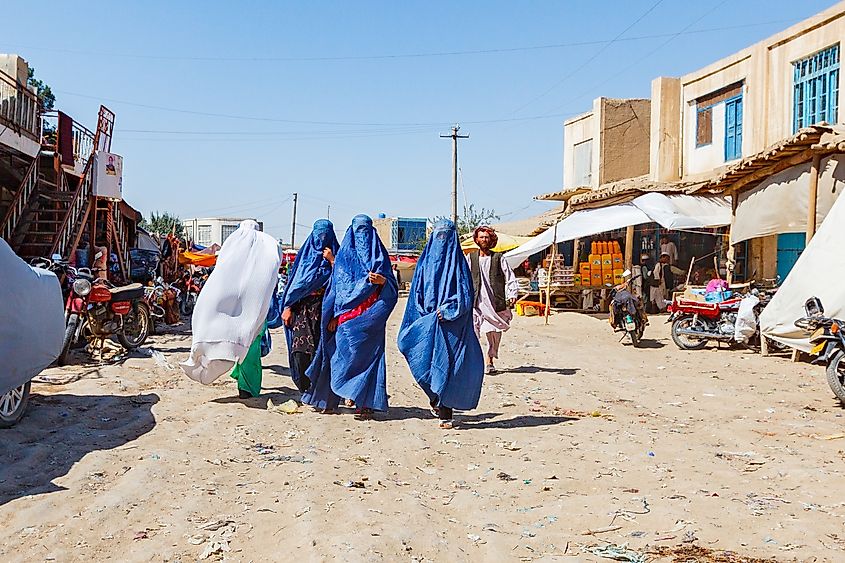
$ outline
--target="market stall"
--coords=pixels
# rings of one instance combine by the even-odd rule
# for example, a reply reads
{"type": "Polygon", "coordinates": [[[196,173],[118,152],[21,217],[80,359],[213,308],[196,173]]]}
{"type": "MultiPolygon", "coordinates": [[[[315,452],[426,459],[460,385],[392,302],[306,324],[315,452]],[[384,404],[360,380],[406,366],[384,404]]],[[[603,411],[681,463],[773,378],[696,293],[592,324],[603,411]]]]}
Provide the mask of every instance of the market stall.
{"type": "MultiPolygon", "coordinates": [[[[591,209],[574,211],[546,231],[506,254],[505,258],[512,268],[546,253],[541,259],[536,293],[524,296],[527,301],[537,295],[544,304],[575,310],[588,310],[603,309],[607,286],[622,282],[622,272],[634,266],[634,254],[648,253],[656,259],[661,251],[661,243],[670,242],[673,235],[680,244],[682,232],[692,241],[692,236],[711,237],[719,234],[715,229],[729,224],[731,209],[728,199],[720,197],[649,193],[636,198],[629,202],[591,209]],[[568,241],[572,246],[569,258],[561,245],[568,241]]],[[[676,250],[674,260],[681,256],[676,250]]]]}

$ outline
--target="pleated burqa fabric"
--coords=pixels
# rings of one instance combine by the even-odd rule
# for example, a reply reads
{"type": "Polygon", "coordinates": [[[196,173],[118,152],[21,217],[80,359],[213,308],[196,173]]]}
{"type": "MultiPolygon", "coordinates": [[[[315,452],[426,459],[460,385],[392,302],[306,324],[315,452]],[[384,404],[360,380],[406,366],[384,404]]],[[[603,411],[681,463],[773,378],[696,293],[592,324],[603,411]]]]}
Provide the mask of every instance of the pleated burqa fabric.
{"type": "Polygon", "coordinates": [[[333,317],[338,319],[335,340],[336,349],[331,360],[331,389],[341,397],[353,400],[358,408],[386,411],[388,407],[385,355],[385,336],[386,322],[398,299],[398,283],[392,271],[389,254],[377,234],[368,215],[357,215],[343,238],[334,267],[331,290],[327,300],[333,303],[333,317]],[[382,274],[387,281],[381,286],[370,283],[368,273],[382,274]]]}
{"type": "Polygon", "coordinates": [[[199,295],[192,317],[193,340],[190,357],[180,365],[189,377],[207,385],[232,370],[235,364],[244,360],[250,348],[263,331],[272,293],[277,283],[281,252],[277,241],[271,236],[260,231],[256,221],[248,220],[242,222],[237,230],[226,239],[219,253],[216,265],[199,295]]]}
{"type": "Polygon", "coordinates": [[[465,410],[476,408],[480,398],[484,368],[484,359],[473,325],[473,289],[470,270],[461,250],[454,223],[444,219],[437,222],[417,265],[398,339],[398,346],[408,362],[412,374],[433,405],[465,410]]]}
{"type": "MultiPolygon", "coordinates": [[[[302,300],[318,292],[323,292],[323,307],[331,284],[332,266],[323,256],[324,249],[329,248],[336,256],[339,247],[332,222],[322,219],[315,222],[311,233],[300,249],[288,276],[288,280],[282,299],[282,309],[293,307],[302,300]]],[[[312,384],[302,395],[302,402],[323,409],[335,409],[339,403],[339,398],[331,391],[329,358],[334,349],[334,334],[327,330],[328,319],[324,313],[321,317],[320,340],[317,345],[312,361],[305,374],[299,373],[297,365],[293,357],[293,332],[290,327],[285,327],[290,370],[295,383],[299,388],[303,375],[309,378],[312,384]]]]}

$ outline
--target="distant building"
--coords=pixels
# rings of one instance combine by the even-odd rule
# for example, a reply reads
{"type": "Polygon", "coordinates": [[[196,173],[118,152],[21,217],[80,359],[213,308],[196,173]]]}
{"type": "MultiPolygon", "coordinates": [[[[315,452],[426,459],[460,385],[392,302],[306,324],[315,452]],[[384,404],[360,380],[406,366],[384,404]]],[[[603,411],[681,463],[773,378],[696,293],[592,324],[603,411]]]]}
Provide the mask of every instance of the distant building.
{"type": "Polygon", "coordinates": [[[373,225],[382,241],[391,254],[419,254],[426,239],[428,220],[424,218],[382,217],[373,220],[373,225]]]}
{"type": "MultiPolygon", "coordinates": [[[[186,238],[196,244],[203,246],[210,246],[214,244],[221,245],[239,226],[241,222],[252,218],[198,218],[194,219],[183,220],[183,226],[186,238]]],[[[259,229],[263,231],[263,222],[258,221],[259,229]]]]}

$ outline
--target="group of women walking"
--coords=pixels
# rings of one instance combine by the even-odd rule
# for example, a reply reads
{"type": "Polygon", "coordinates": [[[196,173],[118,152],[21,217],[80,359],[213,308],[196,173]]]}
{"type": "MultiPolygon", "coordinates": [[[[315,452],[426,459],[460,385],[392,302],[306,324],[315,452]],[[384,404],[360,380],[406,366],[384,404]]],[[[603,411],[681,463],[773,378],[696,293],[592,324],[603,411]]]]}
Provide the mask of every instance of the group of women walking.
{"type": "MultiPolygon", "coordinates": [[[[260,362],[262,334],[267,340],[266,326],[284,326],[292,379],[302,394],[302,402],[326,413],[336,412],[342,402],[355,408],[357,418],[368,419],[374,411],[387,411],[386,323],[398,300],[398,284],[391,267],[389,255],[367,215],[357,215],[339,245],[331,221],[318,219],[291,267],[283,294],[278,297],[278,315],[273,312],[275,277],[252,278],[253,284],[240,282],[279,266],[278,244],[275,259],[267,259],[270,236],[259,232],[254,222],[246,222],[223,244],[216,267],[198,300],[193,317],[194,339],[191,356],[182,366],[189,376],[206,384],[228,371],[237,379],[241,397],[256,396],[260,390],[260,362]],[[256,316],[255,310],[271,312],[256,316]],[[212,322],[214,327],[196,326],[212,322]]],[[[453,426],[453,409],[468,410],[478,406],[484,371],[484,359],[473,325],[474,292],[470,268],[461,251],[455,225],[449,220],[438,221],[417,264],[397,344],[443,429],[453,426]]]]}

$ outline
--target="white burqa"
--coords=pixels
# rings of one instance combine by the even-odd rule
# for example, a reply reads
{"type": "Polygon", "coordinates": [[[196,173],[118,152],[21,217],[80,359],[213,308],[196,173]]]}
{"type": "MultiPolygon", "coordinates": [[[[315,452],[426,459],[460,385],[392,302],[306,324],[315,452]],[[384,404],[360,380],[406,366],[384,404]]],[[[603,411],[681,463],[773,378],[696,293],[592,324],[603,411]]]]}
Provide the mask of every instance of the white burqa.
{"type": "Polygon", "coordinates": [[[242,222],[237,230],[226,239],[218,255],[216,266],[199,295],[192,317],[193,339],[190,358],[180,365],[189,377],[207,385],[232,370],[236,363],[244,359],[251,345],[263,328],[273,291],[277,283],[281,254],[277,241],[271,236],[260,231],[256,221],[248,220],[242,222]]]}

